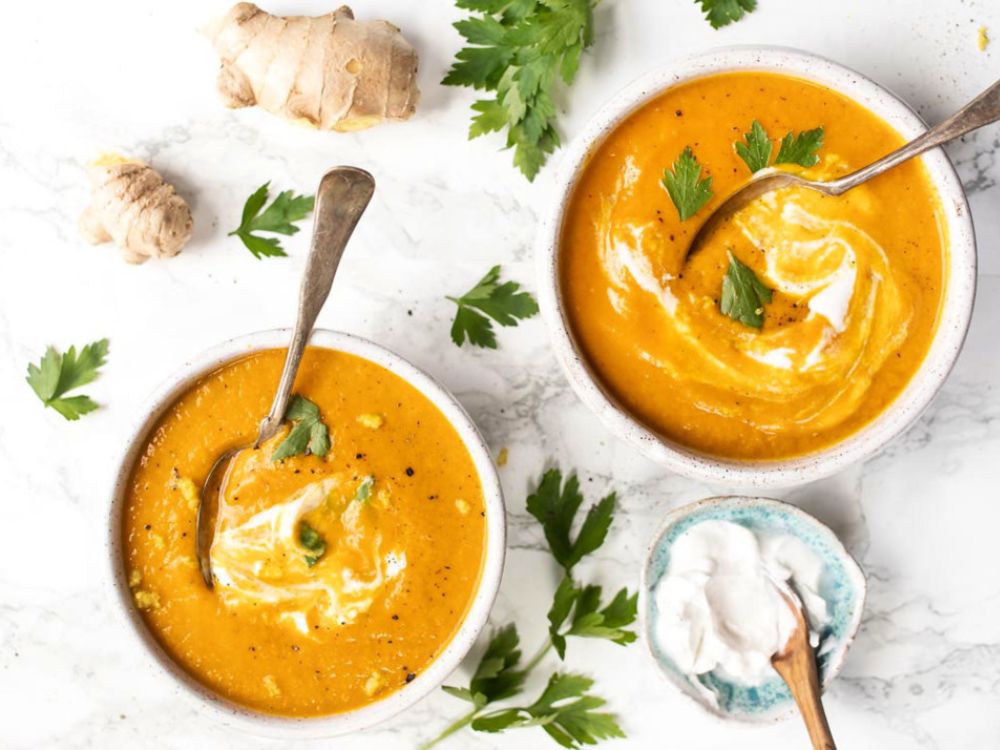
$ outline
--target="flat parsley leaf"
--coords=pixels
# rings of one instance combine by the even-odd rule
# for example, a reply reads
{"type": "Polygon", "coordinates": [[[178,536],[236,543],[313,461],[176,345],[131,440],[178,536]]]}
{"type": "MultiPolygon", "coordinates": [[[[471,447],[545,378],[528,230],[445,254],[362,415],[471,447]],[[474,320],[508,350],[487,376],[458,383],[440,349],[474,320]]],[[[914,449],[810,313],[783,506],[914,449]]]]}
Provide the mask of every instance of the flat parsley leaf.
{"type": "Polygon", "coordinates": [[[66,396],[66,393],[94,381],[97,377],[99,368],[105,364],[109,348],[108,338],[83,346],[78,354],[73,345],[63,355],[50,345],[38,365],[28,364],[26,381],[46,407],[51,407],[69,421],[75,421],[81,416],[95,410],[99,407],[88,395],[66,396]]]}
{"type": "Polygon", "coordinates": [[[754,120],[749,131],[744,136],[746,142],[738,142],[733,145],[739,157],[746,163],[752,174],[769,166],[773,145],[767,133],[759,121],[754,120]]]}
{"type": "Polygon", "coordinates": [[[367,502],[370,498],[372,489],[375,479],[373,475],[367,475],[358,486],[352,499],[357,502],[367,502]]]}
{"type": "Polygon", "coordinates": [[[257,232],[267,232],[290,236],[298,232],[300,228],[292,224],[306,218],[313,210],[315,201],[314,196],[296,195],[291,191],[282,191],[268,207],[261,212],[268,197],[269,181],[259,188],[247,199],[242,214],[240,226],[227,235],[239,237],[248,250],[257,258],[287,255],[277,238],[266,238],[252,233],[257,232]]]}
{"type": "Polygon", "coordinates": [[[492,637],[467,688],[444,686],[443,691],[471,703],[478,709],[488,704],[516,695],[522,688],[527,674],[517,669],[521,654],[519,647],[519,636],[515,625],[511,623],[496,631],[492,637]]]}
{"type": "Polygon", "coordinates": [[[662,182],[677,210],[681,221],[686,221],[712,199],[712,177],[701,178],[702,168],[695,157],[690,147],[686,147],[673,163],[672,170],[665,170],[662,182]]]}
{"type": "MultiPolygon", "coordinates": [[[[823,145],[824,129],[820,127],[814,129],[798,133],[788,132],[781,141],[778,153],[774,160],[774,164],[791,163],[810,168],[819,162],[818,151],[823,145]]],[[[769,166],[773,145],[766,131],[758,121],[754,119],[750,131],[745,134],[745,142],[738,142],[734,144],[736,152],[753,173],[769,166]]]]}
{"type": "Polygon", "coordinates": [[[720,306],[722,313],[748,326],[760,329],[763,325],[764,305],[772,300],[772,291],[761,282],[752,269],[738,260],[731,251],[727,251],[729,262],[729,266],[723,279],[720,306]]]}
{"type": "Polygon", "coordinates": [[[634,632],[624,628],[634,622],[639,594],[629,595],[628,589],[621,589],[608,604],[602,607],[600,586],[577,586],[570,577],[566,576],[559,585],[549,611],[549,635],[560,659],[566,659],[566,636],[574,635],[583,638],[601,638],[623,646],[634,641],[636,637],[634,632]],[[570,628],[562,629],[568,619],[570,628]]]}
{"type": "Polygon", "coordinates": [[[560,78],[567,86],[576,78],[581,52],[593,43],[593,8],[598,0],[459,0],[458,7],[480,14],[453,24],[469,45],[457,52],[455,61],[443,80],[443,84],[494,92],[494,98],[477,100],[472,106],[474,115],[469,131],[469,139],[507,128],[506,148],[514,148],[514,164],[531,181],[560,142],[554,124],[556,113],[553,92],[560,78]]]}
{"type": "Polygon", "coordinates": [[[751,12],[756,9],[757,0],[696,0],[713,28],[717,29],[741,19],[745,13],[751,12]]]}
{"type": "Polygon", "coordinates": [[[312,553],[304,556],[305,561],[309,567],[313,567],[319,560],[326,551],[326,543],[322,536],[307,522],[301,521],[299,531],[299,541],[302,547],[312,553]]]}
{"type": "Polygon", "coordinates": [[[554,647],[561,658],[565,658],[566,636],[573,636],[605,639],[623,646],[636,640],[636,633],[623,629],[635,621],[637,610],[637,594],[630,595],[626,588],[621,589],[609,603],[602,607],[602,587],[594,585],[577,587],[570,577],[566,576],[557,590],[548,617],[550,624],[549,633],[554,647]],[[568,619],[570,628],[562,629],[568,619]]]}
{"type": "Polygon", "coordinates": [[[790,163],[810,168],[819,162],[818,151],[823,146],[824,130],[821,126],[814,129],[795,134],[788,132],[781,141],[775,164],[790,163]]]}
{"type": "Polygon", "coordinates": [[[494,266],[472,289],[460,297],[445,297],[459,306],[451,330],[451,337],[456,345],[461,346],[467,340],[475,346],[497,349],[497,342],[490,319],[505,327],[516,326],[519,320],[530,318],[538,313],[538,305],[529,293],[521,291],[519,283],[511,281],[499,283],[500,266],[494,266]]]}
{"type": "Polygon", "coordinates": [[[596,710],[606,705],[606,700],[587,693],[593,684],[593,680],[581,675],[556,673],[551,676],[545,689],[534,703],[522,708],[504,709],[478,717],[471,722],[474,730],[489,732],[497,732],[514,727],[539,726],[562,747],[571,748],[597,744],[600,740],[625,736],[614,715],[596,710]]]}
{"type": "Polygon", "coordinates": [[[583,500],[576,475],[570,475],[563,486],[561,472],[557,469],[551,469],[544,474],[536,491],[527,497],[527,511],[542,524],[547,542],[554,557],[568,574],[581,559],[601,546],[605,539],[613,517],[616,501],[614,492],[590,507],[574,541],[570,538],[573,522],[583,500]]]}
{"type": "Polygon", "coordinates": [[[308,452],[320,456],[325,456],[330,448],[330,442],[328,428],[321,420],[319,409],[316,404],[299,395],[294,395],[291,400],[285,414],[285,419],[292,422],[293,426],[286,437],[278,446],[272,456],[272,462],[308,452]]]}

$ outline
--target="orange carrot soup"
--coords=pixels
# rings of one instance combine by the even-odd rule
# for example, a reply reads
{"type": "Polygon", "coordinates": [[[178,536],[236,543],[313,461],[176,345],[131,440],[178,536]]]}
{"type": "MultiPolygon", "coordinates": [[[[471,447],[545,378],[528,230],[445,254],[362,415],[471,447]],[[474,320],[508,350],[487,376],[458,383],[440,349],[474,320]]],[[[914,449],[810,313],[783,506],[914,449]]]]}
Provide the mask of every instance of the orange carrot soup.
{"type": "Polygon", "coordinates": [[[947,242],[938,195],[922,163],[913,160],[835,199],[801,188],[785,188],[751,203],[726,222],[686,264],[683,259],[693,235],[714,207],[761,169],[790,170],[810,178],[833,179],[868,164],[902,144],[903,139],[884,121],[851,99],[808,81],[771,73],[735,72],[700,78],[669,89],[625,118],[588,157],[568,204],[561,235],[560,280],[565,310],[574,338],[602,385],[622,406],[665,438],[704,454],[733,459],[776,460],[809,453],[841,441],[874,419],[899,395],[922,362],[935,333],[945,285],[944,256],[947,242]]]}
{"type": "Polygon", "coordinates": [[[264,712],[289,716],[315,716],[346,711],[377,701],[415,678],[442,652],[459,628],[478,588],[486,541],[484,496],[474,462],[457,432],[435,405],[408,383],[377,364],[350,354],[312,347],[305,353],[283,431],[259,448],[238,453],[224,482],[211,554],[214,589],[205,585],[196,560],[196,520],[200,487],[216,458],[229,448],[253,443],[259,421],[268,411],[284,360],[284,350],[263,351],[234,360],[200,379],[170,406],[150,433],[130,476],[122,530],[126,573],[136,605],[148,627],[171,657],[195,678],[230,701],[264,712]]]}

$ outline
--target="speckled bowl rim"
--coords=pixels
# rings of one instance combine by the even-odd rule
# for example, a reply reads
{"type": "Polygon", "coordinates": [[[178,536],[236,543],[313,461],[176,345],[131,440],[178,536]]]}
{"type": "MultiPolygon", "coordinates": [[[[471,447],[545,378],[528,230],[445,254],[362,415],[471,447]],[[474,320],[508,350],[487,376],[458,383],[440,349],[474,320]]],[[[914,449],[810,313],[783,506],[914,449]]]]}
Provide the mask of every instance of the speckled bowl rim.
{"type": "Polygon", "coordinates": [[[778,723],[795,714],[795,704],[790,701],[787,709],[773,711],[759,717],[748,715],[727,713],[711,705],[695,693],[683,679],[663,666],[653,647],[649,612],[652,587],[656,582],[650,580],[657,549],[664,538],[676,524],[706,509],[715,508],[748,508],[759,507],[794,517],[813,528],[842,561],[847,575],[856,588],[856,606],[844,636],[842,647],[831,655],[822,679],[823,690],[835,679],[842,669],[849,651],[860,629],[867,595],[867,581],[864,571],[830,527],[797,506],[777,499],[736,495],[725,495],[707,498],[684,505],[669,512],[664,518],[648,546],[640,577],[638,608],[640,638],[644,644],[646,655],[652,660],[658,673],[680,692],[709,714],[723,720],[750,726],[778,723]]]}
{"type": "Polygon", "coordinates": [[[154,392],[144,404],[140,417],[129,433],[117,468],[109,518],[107,549],[109,587],[115,599],[113,607],[121,616],[132,639],[176,684],[180,692],[194,700],[210,717],[227,726],[256,735],[288,739],[312,739],[327,738],[372,727],[407,709],[440,686],[468,653],[486,623],[500,584],[506,548],[506,514],[500,481],[488,447],[471,418],[453,396],[434,379],[403,358],[369,340],[341,332],[315,330],[309,345],[354,354],[380,365],[412,385],[439,408],[458,433],[473,460],[483,488],[487,528],[487,541],[481,576],[474,599],[460,627],[441,655],[411,682],[377,702],[352,711],[323,717],[289,718],[260,713],[228,701],[194,679],[170,657],[151,634],[134,605],[124,569],[120,533],[125,491],[130,473],[146,436],[171,403],[199,378],[235,358],[264,349],[287,347],[291,333],[287,328],[250,333],[222,343],[189,360],[154,392]]]}
{"type": "Polygon", "coordinates": [[[628,412],[603,385],[577,346],[563,307],[559,273],[559,242],[564,213],[577,178],[591,153],[623,119],[668,88],[696,78],[724,72],[743,71],[777,72],[816,82],[853,99],[882,118],[905,137],[912,138],[927,130],[925,124],[907,104],[883,87],[851,69],[810,53],[781,47],[741,46],[718,49],[677,60],[636,80],[605,104],[572,142],[562,160],[556,182],[557,200],[544,217],[536,242],[540,304],[557,357],[577,395],[615,435],[636,447],[644,456],[681,475],[722,486],[756,488],[791,486],[821,479],[876,454],[915,421],[936,395],[957,359],[969,327],[976,288],[976,244],[971,216],[962,185],[944,150],[938,148],[921,157],[940,196],[949,243],[946,288],[937,331],[923,363],[893,403],[864,428],[828,448],[796,458],[773,461],[728,460],[700,453],[663,437],[628,412]]]}

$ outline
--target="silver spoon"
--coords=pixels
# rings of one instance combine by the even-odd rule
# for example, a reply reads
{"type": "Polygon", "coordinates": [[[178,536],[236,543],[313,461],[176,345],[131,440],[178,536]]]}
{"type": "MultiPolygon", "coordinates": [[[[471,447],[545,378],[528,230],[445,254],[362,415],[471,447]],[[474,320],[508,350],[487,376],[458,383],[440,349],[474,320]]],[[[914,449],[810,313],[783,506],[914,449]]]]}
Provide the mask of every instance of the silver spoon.
{"type": "Polygon", "coordinates": [[[329,294],[335,274],[347,243],[374,192],[374,179],[368,172],[354,167],[337,167],[324,174],[316,195],[312,241],[301,283],[297,319],[275,396],[269,414],[260,422],[257,439],[252,445],[226,451],[215,461],[202,487],[197,520],[197,555],[202,576],[209,589],[213,588],[210,552],[215,533],[219,499],[232,459],[240,452],[248,448],[255,449],[278,432],[284,418],[298,369],[317,317],[329,294]]]}
{"type": "Polygon", "coordinates": [[[830,196],[838,196],[916,156],[1000,119],[1000,81],[998,81],[949,119],[875,162],[836,180],[824,181],[809,180],[794,174],[780,171],[769,171],[759,175],[727,197],[709,216],[695,234],[685,255],[685,260],[698,250],[708,237],[736,212],[764,194],[786,187],[805,187],[830,196]]]}

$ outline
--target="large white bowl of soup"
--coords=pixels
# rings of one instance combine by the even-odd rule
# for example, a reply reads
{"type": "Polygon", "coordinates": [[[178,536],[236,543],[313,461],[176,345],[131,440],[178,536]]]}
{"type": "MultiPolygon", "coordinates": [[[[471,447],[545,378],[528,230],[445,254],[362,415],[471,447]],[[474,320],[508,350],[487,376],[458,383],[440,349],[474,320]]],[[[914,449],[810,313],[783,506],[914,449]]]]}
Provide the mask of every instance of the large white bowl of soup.
{"type": "Polygon", "coordinates": [[[761,170],[787,170],[815,179],[833,179],[868,164],[925,131],[925,124],[905,103],[866,77],[832,62],[802,52],[776,48],[727,48],[678,61],[635,82],[600,110],[566,152],[558,182],[560,198],[546,218],[538,238],[541,302],[557,355],[578,395],[614,432],[669,469],[694,478],[729,486],[789,485],[821,478],[876,453],[915,420],[940,388],[959,352],[970,320],[975,288],[976,258],[973,229],[962,186],[943,150],[931,152],[837,198],[798,188],[779,190],[747,206],[708,238],[703,248],[684,261],[691,238],[717,204],[761,170]]]}
{"type": "Polygon", "coordinates": [[[500,582],[505,548],[505,513],[494,463],[476,427],[455,399],[425,373],[374,343],[342,333],[316,330],[305,353],[292,393],[308,402],[272,441],[242,453],[233,461],[222,492],[211,558],[214,585],[210,590],[200,575],[195,546],[199,491],[215,459],[227,449],[253,444],[260,419],[268,412],[284,359],[289,332],[278,329],[234,339],[190,361],[156,393],[128,441],[119,471],[110,514],[109,554],[114,590],[130,632],[184,693],[191,694],[223,723],[273,736],[331,736],[369,727],[403,710],[439,686],[461,661],[485,624],[500,582]]]}

